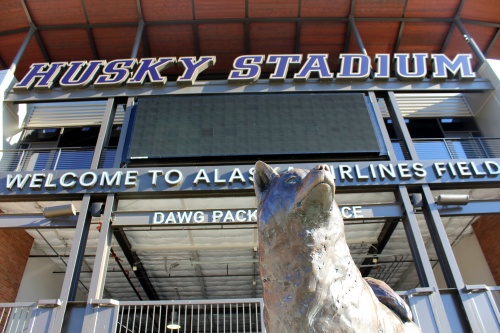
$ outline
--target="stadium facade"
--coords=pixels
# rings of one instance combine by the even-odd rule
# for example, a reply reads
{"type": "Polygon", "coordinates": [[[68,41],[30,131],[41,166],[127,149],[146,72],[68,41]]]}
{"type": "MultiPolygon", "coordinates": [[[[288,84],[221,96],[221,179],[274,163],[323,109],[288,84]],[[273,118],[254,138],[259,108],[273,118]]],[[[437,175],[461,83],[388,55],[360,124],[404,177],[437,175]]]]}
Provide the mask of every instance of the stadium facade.
{"type": "Polygon", "coordinates": [[[0,328],[8,332],[266,332],[262,322],[262,289],[259,276],[253,165],[260,159],[279,169],[314,167],[318,163],[330,164],[336,179],[336,199],[345,220],[346,237],[354,260],[362,274],[387,281],[410,305],[417,323],[424,332],[500,332],[500,248],[500,38],[499,4],[491,1],[442,1],[437,4],[424,1],[339,1],[333,9],[330,1],[134,1],[75,1],[22,1],[9,1],[0,23],[0,83],[2,107],[0,176],[0,328]]]}

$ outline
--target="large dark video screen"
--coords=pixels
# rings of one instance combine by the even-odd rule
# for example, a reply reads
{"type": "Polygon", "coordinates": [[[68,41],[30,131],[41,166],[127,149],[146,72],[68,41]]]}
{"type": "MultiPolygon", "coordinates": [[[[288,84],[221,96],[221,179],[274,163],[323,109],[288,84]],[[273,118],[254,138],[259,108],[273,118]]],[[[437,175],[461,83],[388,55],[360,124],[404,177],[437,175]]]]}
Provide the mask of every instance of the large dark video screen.
{"type": "Polygon", "coordinates": [[[269,94],[247,95],[243,94],[188,96],[167,96],[144,98],[139,99],[133,124],[128,158],[176,159],[218,157],[250,157],[263,158],[267,156],[335,155],[367,154],[376,155],[381,153],[365,97],[362,93],[337,93],[335,94],[269,94]]]}

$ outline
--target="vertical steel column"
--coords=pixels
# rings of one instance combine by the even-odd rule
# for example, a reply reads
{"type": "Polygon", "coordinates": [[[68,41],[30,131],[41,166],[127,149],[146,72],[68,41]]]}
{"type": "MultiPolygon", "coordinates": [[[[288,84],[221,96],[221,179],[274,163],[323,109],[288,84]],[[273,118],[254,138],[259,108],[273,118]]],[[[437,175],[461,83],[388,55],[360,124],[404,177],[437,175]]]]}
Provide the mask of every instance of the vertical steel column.
{"type": "MultiPolygon", "coordinates": [[[[429,315],[432,315],[433,322],[418,322],[424,332],[452,332],[450,325],[447,318],[446,312],[429,259],[423,239],[418,224],[408,192],[405,186],[399,186],[396,193],[399,201],[403,204],[405,214],[404,223],[405,231],[415,264],[420,283],[423,288],[419,288],[414,292],[417,294],[422,291],[425,293],[424,300],[428,298],[428,307],[430,307],[429,315]]],[[[414,297],[413,293],[409,297],[414,297]]]]}
{"type": "MultiPolygon", "coordinates": [[[[410,246],[416,265],[417,272],[420,282],[423,286],[430,287],[437,289],[437,285],[423,240],[408,192],[405,186],[399,186],[397,190],[398,200],[403,203],[406,218],[405,221],[405,229],[410,246]]],[[[400,124],[404,124],[404,120],[400,112],[393,92],[389,92],[389,97],[390,105],[387,105],[396,130],[406,140],[412,140],[406,127],[400,124]]],[[[389,152],[391,161],[395,161],[395,154],[392,148],[392,143],[387,133],[387,131],[383,130],[383,137],[389,152]]],[[[418,159],[414,150],[413,145],[410,144],[409,150],[412,159],[418,159]]],[[[376,112],[378,117],[379,126],[385,126],[381,117],[380,112],[376,112]]],[[[374,93],[370,93],[370,97],[372,104],[377,103],[374,93]]]]}
{"type": "Polygon", "coordinates": [[[414,146],[413,142],[406,125],[405,126],[405,121],[399,108],[394,92],[390,91],[388,94],[388,101],[387,106],[391,119],[392,119],[394,128],[399,138],[403,139],[405,145],[410,156],[411,160],[418,160],[419,158],[414,146]]]}
{"type": "Polygon", "coordinates": [[[91,164],[91,169],[96,169],[98,168],[102,153],[105,146],[109,141],[109,139],[112,127],[117,105],[115,98],[109,98],[106,105],[105,113],[104,113],[99,133],[93,157],[91,164]]]}
{"type": "Polygon", "coordinates": [[[466,29],[463,25],[459,18],[455,18],[454,21],[455,24],[462,34],[464,39],[474,53],[477,57],[479,62],[479,66],[486,61],[486,58],[475,41],[470,35],[466,29]]]}
{"type": "Polygon", "coordinates": [[[374,110],[375,118],[379,127],[387,151],[389,156],[390,160],[396,160],[396,155],[393,147],[392,142],[385,128],[385,124],[378,103],[377,98],[374,92],[369,92],[368,94],[369,98],[374,110]]]}
{"type": "Polygon", "coordinates": [[[429,287],[438,289],[436,280],[432,270],[432,267],[429,261],[424,241],[419,228],[417,219],[415,215],[408,191],[405,186],[398,186],[398,198],[403,204],[406,219],[405,224],[405,229],[415,263],[420,282],[423,287],[429,287]]]}
{"type": "MultiPolygon", "coordinates": [[[[94,332],[96,328],[97,315],[94,311],[95,307],[94,303],[97,299],[102,299],[107,270],[112,239],[112,230],[111,226],[112,214],[115,208],[116,203],[114,194],[108,194],[106,199],[104,212],[102,216],[102,221],[99,238],[98,245],[94,262],[92,275],[87,300],[85,315],[82,332],[94,332]]],[[[114,311],[114,309],[110,309],[109,310],[114,311]]]]}
{"type": "Polygon", "coordinates": [[[124,152],[127,135],[128,130],[131,123],[131,114],[132,108],[134,104],[134,97],[128,97],[125,113],[125,117],[123,122],[119,140],[116,152],[115,160],[113,166],[115,168],[120,168],[122,160],[122,156],[124,152]]]}
{"type": "MultiPolygon", "coordinates": [[[[60,296],[61,304],[54,313],[50,331],[53,332],[59,332],[62,330],[66,312],[67,303],[75,300],[80,272],[84,255],[91,219],[90,209],[91,205],[91,195],[86,193],[83,197],[72,246],[60,296]]],[[[108,142],[115,113],[116,107],[116,100],[113,98],[109,98],[107,103],[105,112],[103,117],[99,134],[92,160],[90,168],[94,169],[98,168],[104,145],[108,142]]]]}
{"type": "MultiPolygon", "coordinates": [[[[431,307],[434,323],[419,323],[429,325],[425,331],[451,332],[451,328],[447,318],[446,311],[437,284],[423,239],[408,191],[405,186],[398,186],[396,193],[398,199],[403,205],[405,214],[404,223],[405,230],[421,285],[429,289],[428,293],[429,305],[431,307]]],[[[418,160],[418,156],[398,105],[393,91],[388,92],[387,106],[395,129],[399,137],[403,139],[412,160],[418,160]]],[[[387,144],[392,144],[387,134],[386,136],[387,144]]],[[[395,155],[391,155],[391,160],[395,160],[395,155]]]]}
{"type": "Polygon", "coordinates": [[[30,28],[26,36],[17,53],[11,64],[10,69],[13,73],[16,71],[17,66],[19,63],[28,45],[36,30],[35,26],[30,26],[30,28]]]}
{"type": "Polygon", "coordinates": [[[88,296],[89,304],[92,300],[102,298],[104,287],[104,283],[106,276],[106,271],[108,264],[111,245],[112,233],[111,229],[112,219],[112,214],[115,208],[116,203],[114,194],[108,194],[105,203],[105,208],[102,217],[102,222],[100,230],[98,245],[94,262],[92,276],[88,296]]]}
{"type": "MultiPolygon", "coordinates": [[[[438,255],[440,265],[442,269],[448,287],[457,289],[466,315],[473,332],[488,332],[481,321],[480,315],[473,301],[469,300],[469,296],[464,290],[464,283],[453,252],[437,208],[434,202],[431,191],[428,185],[422,185],[423,203],[423,209],[427,225],[435,248],[438,255]]],[[[409,152],[411,159],[418,159],[418,155],[415,149],[414,145],[403,118],[398,109],[397,102],[393,92],[389,92],[389,102],[388,108],[394,123],[395,129],[404,140],[409,152]]],[[[434,283],[436,281],[428,281],[434,283]]]]}
{"type": "Polygon", "coordinates": [[[55,311],[52,318],[50,332],[61,332],[63,325],[66,309],[68,302],[75,300],[80,272],[82,263],[91,220],[90,211],[91,198],[90,194],[85,194],[83,198],[71,249],[61,290],[60,298],[61,304],[55,311]]]}
{"type": "MultiPolygon", "coordinates": [[[[405,223],[405,229],[410,246],[416,265],[417,273],[419,276],[420,282],[423,286],[438,289],[436,281],[429,261],[428,256],[413,208],[406,186],[399,186],[397,192],[398,198],[403,204],[406,216],[405,223]]],[[[408,149],[411,159],[419,159],[413,144],[411,137],[406,126],[393,91],[388,93],[388,101],[387,106],[395,129],[399,137],[403,138],[404,142],[408,149]]],[[[386,145],[391,145],[392,149],[392,143],[387,134],[384,138],[386,145]]],[[[393,154],[390,159],[395,161],[395,155],[393,154]]]]}
{"type": "MultiPolygon", "coordinates": [[[[486,311],[478,311],[482,306],[475,303],[479,301],[479,298],[473,298],[469,292],[467,291],[446,232],[436,205],[434,201],[432,193],[428,185],[422,185],[422,191],[424,204],[423,208],[427,223],[438,257],[448,287],[457,289],[459,295],[469,323],[473,332],[480,332],[484,333],[498,331],[499,326],[496,318],[486,311]]],[[[488,307],[489,303],[482,305],[488,307]]]]}

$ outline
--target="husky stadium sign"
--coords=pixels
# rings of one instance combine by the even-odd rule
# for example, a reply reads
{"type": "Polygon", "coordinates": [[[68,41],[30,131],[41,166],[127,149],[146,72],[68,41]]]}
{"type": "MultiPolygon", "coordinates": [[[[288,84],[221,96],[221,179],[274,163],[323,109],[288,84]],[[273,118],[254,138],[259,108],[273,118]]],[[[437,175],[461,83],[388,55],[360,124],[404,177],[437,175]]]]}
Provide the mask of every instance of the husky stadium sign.
{"type": "MultiPolygon", "coordinates": [[[[397,79],[401,81],[421,81],[427,76],[427,61],[431,61],[433,68],[431,79],[435,81],[442,81],[455,76],[460,80],[472,80],[476,78],[471,64],[472,54],[457,54],[453,60],[442,54],[415,53],[411,55],[406,53],[386,54],[376,54],[373,69],[371,58],[365,54],[339,54],[341,65],[339,73],[332,73],[328,64],[328,54],[309,54],[305,56],[299,54],[263,55],[244,55],[236,58],[227,79],[229,83],[252,83],[260,78],[262,65],[275,69],[269,76],[269,81],[273,83],[284,82],[291,66],[300,68],[293,76],[293,82],[306,82],[312,75],[325,82],[343,82],[366,81],[371,75],[374,81],[386,81],[390,78],[391,62],[394,62],[394,71],[397,79]]],[[[166,76],[161,75],[162,71],[175,65],[183,67],[185,72],[175,80],[180,85],[193,85],[199,74],[216,63],[216,56],[202,56],[197,59],[193,57],[169,57],[134,59],[120,59],[109,61],[101,60],[43,63],[34,63],[22,80],[12,88],[17,92],[26,92],[32,89],[46,91],[58,86],[64,89],[81,89],[92,85],[96,88],[109,88],[122,86],[135,87],[140,86],[147,82],[154,86],[164,86],[168,80],[166,76]]]]}

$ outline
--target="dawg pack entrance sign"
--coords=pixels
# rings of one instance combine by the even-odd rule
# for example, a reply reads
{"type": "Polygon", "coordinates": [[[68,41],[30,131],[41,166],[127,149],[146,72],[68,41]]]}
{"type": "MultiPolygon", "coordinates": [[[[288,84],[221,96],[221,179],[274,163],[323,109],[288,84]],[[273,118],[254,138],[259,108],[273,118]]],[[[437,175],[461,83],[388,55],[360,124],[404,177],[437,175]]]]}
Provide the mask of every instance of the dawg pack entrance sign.
{"type": "MultiPolygon", "coordinates": [[[[167,225],[198,224],[212,223],[217,224],[246,223],[257,223],[257,210],[254,208],[241,208],[239,209],[192,210],[149,211],[142,211],[138,212],[130,211],[117,211],[113,213],[113,225],[117,227],[124,227],[150,225],[162,226],[167,225]]],[[[376,219],[386,217],[398,217],[402,215],[401,205],[395,204],[390,204],[382,205],[362,205],[347,206],[343,205],[339,206],[339,210],[343,218],[347,220],[366,219],[376,219]]]]}
{"type": "MultiPolygon", "coordinates": [[[[273,83],[284,82],[291,66],[301,68],[293,75],[293,82],[305,82],[314,76],[323,82],[342,82],[365,81],[372,75],[374,81],[386,81],[390,78],[391,62],[393,61],[396,78],[401,81],[421,81],[427,76],[427,61],[431,60],[433,68],[431,79],[435,81],[443,81],[450,77],[456,77],[460,80],[472,80],[477,77],[471,66],[472,54],[457,54],[452,61],[444,54],[415,53],[411,55],[406,53],[397,53],[392,56],[388,54],[376,54],[374,67],[369,56],[362,54],[339,54],[341,65],[339,73],[332,73],[328,64],[328,54],[309,54],[305,56],[298,54],[270,55],[243,55],[236,58],[227,79],[229,83],[251,83],[259,79],[263,65],[274,68],[268,79],[273,83]]],[[[216,63],[216,56],[202,56],[197,59],[193,57],[169,57],[134,59],[120,59],[109,61],[101,60],[43,63],[34,63],[23,79],[12,88],[17,92],[26,92],[32,89],[47,91],[57,86],[63,89],[81,89],[92,85],[96,88],[109,88],[122,86],[137,87],[149,82],[153,86],[165,86],[168,77],[161,75],[162,71],[175,65],[183,67],[185,72],[175,80],[180,85],[193,85],[199,74],[216,63]]]]}

